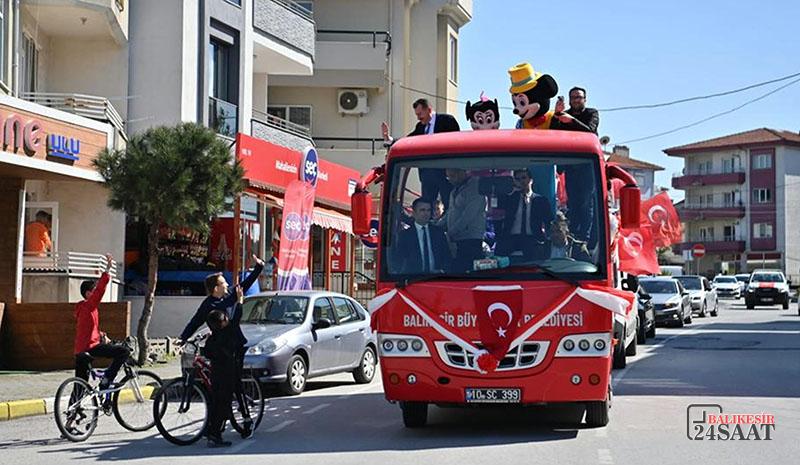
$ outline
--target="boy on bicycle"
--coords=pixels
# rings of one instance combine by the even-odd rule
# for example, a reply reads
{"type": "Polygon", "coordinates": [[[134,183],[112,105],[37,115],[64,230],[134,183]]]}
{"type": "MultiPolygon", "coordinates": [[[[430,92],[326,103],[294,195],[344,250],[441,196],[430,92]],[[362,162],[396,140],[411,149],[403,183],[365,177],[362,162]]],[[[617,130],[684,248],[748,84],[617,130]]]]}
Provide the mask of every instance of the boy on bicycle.
{"type": "Polygon", "coordinates": [[[109,271],[113,261],[112,254],[106,254],[106,268],[98,282],[90,280],[84,281],[81,285],[81,294],[84,299],[76,304],[75,310],[76,326],[76,334],[74,348],[76,359],[75,376],[88,381],[89,375],[89,368],[90,358],[85,356],[86,352],[92,357],[112,358],[113,362],[105,371],[99,386],[100,390],[108,389],[115,378],[117,373],[130,354],[128,347],[103,343],[102,339],[105,339],[105,333],[99,332],[99,317],[98,306],[104,294],[110,278],[109,271]]]}

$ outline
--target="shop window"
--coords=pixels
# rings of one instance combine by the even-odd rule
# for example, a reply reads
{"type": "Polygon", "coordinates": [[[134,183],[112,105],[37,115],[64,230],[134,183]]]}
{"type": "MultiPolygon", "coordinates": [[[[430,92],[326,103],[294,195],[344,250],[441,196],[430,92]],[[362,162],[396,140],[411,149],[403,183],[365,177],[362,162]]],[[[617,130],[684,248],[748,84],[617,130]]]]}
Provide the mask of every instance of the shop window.
{"type": "Polygon", "coordinates": [[[27,257],[50,257],[58,251],[58,202],[27,202],[25,205],[25,222],[23,242],[23,254],[27,257]]]}

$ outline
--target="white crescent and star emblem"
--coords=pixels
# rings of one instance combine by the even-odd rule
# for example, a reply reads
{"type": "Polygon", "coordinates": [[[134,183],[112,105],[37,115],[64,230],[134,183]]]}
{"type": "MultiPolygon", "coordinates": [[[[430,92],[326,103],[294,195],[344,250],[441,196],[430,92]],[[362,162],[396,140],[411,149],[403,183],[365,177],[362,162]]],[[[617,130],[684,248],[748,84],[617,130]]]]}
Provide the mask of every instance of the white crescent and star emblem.
{"type": "Polygon", "coordinates": [[[506,314],[508,318],[508,322],[505,326],[497,328],[498,336],[502,338],[506,337],[506,332],[505,328],[512,322],[513,318],[513,314],[509,306],[503,303],[497,302],[490,305],[487,309],[487,313],[491,321],[493,312],[498,310],[502,311],[506,314]]]}
{"type": "Polygon", "coordinates": [[[623,241],[623,246],[628,253],[631,257],[636,257],[642,252],[644,240],[642,235],[638,232],[631,232],[628,236],[622,235],[623,241]]]}

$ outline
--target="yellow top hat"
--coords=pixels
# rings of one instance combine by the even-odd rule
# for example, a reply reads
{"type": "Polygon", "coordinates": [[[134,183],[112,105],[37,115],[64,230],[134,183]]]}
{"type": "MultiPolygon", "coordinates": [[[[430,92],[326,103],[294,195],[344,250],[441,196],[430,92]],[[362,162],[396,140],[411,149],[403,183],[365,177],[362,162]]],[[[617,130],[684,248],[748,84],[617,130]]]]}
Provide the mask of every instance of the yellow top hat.
{"type": "Polygon", "coordinates": [[[530,63],[520,63],[508,70],[511,80],[512,85],[509,91],[513,94],[522,93],[534,88],[538,83],[537,79],[543,74],[535,71],[530,63]]]}

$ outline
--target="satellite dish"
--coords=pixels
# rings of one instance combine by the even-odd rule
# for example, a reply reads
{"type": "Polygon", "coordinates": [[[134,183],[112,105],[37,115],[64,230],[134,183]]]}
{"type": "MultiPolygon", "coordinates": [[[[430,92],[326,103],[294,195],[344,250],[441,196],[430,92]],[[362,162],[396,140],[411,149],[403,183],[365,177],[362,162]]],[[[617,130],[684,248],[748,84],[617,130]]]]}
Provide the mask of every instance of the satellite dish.
{"type": "Polygon", "coordinates": [[[604,146],[608,144],[610,141],[610,137],[608,136],[602,136],[599,140],[600,144],[604,146]]]}

